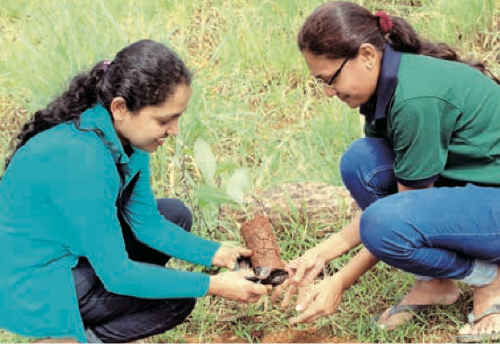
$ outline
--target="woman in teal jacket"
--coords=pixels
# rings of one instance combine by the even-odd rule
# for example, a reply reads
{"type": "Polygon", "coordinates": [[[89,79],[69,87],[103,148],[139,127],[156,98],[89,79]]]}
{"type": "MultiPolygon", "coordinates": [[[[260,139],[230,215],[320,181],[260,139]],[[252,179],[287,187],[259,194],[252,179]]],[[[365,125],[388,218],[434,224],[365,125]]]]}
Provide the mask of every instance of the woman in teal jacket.
{"type": "Polygon", "coordinates": [[[189,233],[192,221],[190,211],[178,200],[165,199],[156,201],[150,186],[149,153],[156,151],[166,137],[177,135],[179,118],[187,106],[191,93],[191,73],[177,55],[162,44],[153,41],[143,40],[130,45],[118,53],[113,61],[100,61],[90,72],[76,76],[71,82],[69,89],[43,109],[36,112],[17,137],[17,145],[0,183],[0,247],[2,266],[0,270],[0,327],[26,336],[60,338],[85,342],[126,342],[162,333],[182,322],[194,310],[195,298],[207,295],[216,295],[243,302],[255,301],[268,291],[266,287],[247,281],[241,272],[229,272],[211,276],[201,273],[172,270],[164,267],[170,256],[208,267],[213,266],[232,268],[239,255],[249,256],[252,252],[243,248],[227,248],[189,233]]]}

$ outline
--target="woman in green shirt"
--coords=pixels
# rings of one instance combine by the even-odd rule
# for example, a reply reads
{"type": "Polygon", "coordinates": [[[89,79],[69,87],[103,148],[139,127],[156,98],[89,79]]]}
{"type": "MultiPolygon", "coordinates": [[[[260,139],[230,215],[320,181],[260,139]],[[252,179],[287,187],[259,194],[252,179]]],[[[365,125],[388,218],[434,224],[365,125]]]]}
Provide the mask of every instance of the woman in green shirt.
{"type": "Polygon", "coordinates": [[[359,108],[365,119],[365,137],[355,141],[343,155],[340,166],[343,182],[363,211],[352,223],[290,264],[291,287],[284,301],[285,305],[299,285],[305,285],[317,276],[327,262],[363,243],[365,247],[340,271],[322,282],[299,293],[298,310],[302,313],[292,323],[306,322],[334,312],[344,291],[379,260],[415,275],[415,286],[398,304],[382,313],[377,320],[379,325],[389,329],[408,321],[413,312],[439,303],[450,304],[456,302],[461,292],[454,281],[461,281],[474,287],[474,308],[467,325],[460,330],[459,341],[495,340],[500,337],[500,275],[497,268],[500,263],[500,119],[500,88],[497,80],[481,64],[461,60],[453,49],[444,44],[435,44],[422,40],[406,21],[381,11],[374,14],[354,3],[338,1],[326,3],[318,8],[307,18],[298,35],[298,46],[312,75],[323,85],[326,95],[338,98],[352,108],[359,108]]]}

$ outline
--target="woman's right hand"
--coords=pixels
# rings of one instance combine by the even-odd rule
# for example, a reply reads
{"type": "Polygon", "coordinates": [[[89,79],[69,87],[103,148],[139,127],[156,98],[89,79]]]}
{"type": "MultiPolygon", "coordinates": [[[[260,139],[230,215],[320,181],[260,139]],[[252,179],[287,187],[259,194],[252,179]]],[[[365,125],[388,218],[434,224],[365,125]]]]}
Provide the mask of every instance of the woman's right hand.
{"type": "Polygon", "coordinates": [[[272,290],[272,286],[268,286],[254,283],[244,278],[247,276],[251,276],[252,272],[249,270],[242,270],[240,271],[231,271],[218,274],[210,277],[210,285],[208,294],[220,296],[226,299],[241,302],[257,302],[261,296],[268,294],[272,290]]]}
{"type": "Polygon", "coordinates": [[[305,286],[314,280],[325,267],[326,261],[324,257],[314,248],[307,251],[300,257],[290,262],[287,269],[289,274],[288,284],[289,288],[282,302],[281,306],[286,308],[292,296],[296,293],[297,289],[305,286]]]}
{"type": "Polygon", "coordinates": [[[290,319],[289,324],[294,325],[300,323],[304,323],[311,322],[319,317],[328,316],[336,312],[341,299],[344,288],[340,274],[336,274],[322,281],[321,283],[307,287],[305,291],[299,297],[297,304],[296,310],[301,313],[297,316],[290,319]]]}

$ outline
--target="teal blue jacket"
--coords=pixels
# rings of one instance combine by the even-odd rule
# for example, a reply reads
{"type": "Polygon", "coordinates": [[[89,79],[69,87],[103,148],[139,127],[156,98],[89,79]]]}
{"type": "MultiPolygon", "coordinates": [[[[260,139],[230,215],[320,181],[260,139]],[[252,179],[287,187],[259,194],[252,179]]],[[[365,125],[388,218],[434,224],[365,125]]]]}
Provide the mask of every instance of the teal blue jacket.
{"type": "Polygon", "coordinates": [[[116,201],[124,188],[138,172],[139,178],[130,198],[123,210],[124,217],[139,240],[154,248],[171,256],[208,267],[220,245],[193,235],[164,219],[157,210],[155,198],[150,186],[149,155],[135,148],[130,158],[124,151],[116,134],[109,114],[101,105],[82,113],[80,127],[83,131],[76,128],[74,123],[64,123],[35,136],[15,154],[0,183],[0,327],[22,335],[36,337],[73,337],[82,342],[86,342],[71,271],[80,257],[87,257],[106,289],[114,293],[144,298],[169,298],[200,297],[208,294],[209,276],[201,273],[174,270],[131,261],[126,252],[117,213],[116,201]],[[126,171],[122,182],[116,164],[122,164],[126,171]],[[92,129],[101,129],[103,136],[97,135],[92,129]]]}

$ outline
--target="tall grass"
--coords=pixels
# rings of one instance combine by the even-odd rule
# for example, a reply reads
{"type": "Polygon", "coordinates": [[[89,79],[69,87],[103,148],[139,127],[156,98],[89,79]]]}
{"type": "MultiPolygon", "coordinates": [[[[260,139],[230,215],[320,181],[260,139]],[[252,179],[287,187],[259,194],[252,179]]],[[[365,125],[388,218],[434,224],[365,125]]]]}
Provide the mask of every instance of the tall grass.
{"type": "MultiPolygon", "coordinates": [[[[257,189],[292,181],[317,181],[340,185],[338,162],[341,154],[361,133],[357,112],[341,105],[337,100],[326,98],[309,79],[307,69],[296,47],[296,34],[305,17],[323,1],[316,0],[163,0],[157,1],[77,0],[0,0],[0,151],[3,157],[7,154],[9,139],[31,112],[43,106],[66,87],[70,77],[93,66],[99,60],[112,58],[120,48],[138,39],[149,38],[166,43],[178,52],[195,74],[193,86],[194,94],[188,110],[181,120],[181,134],[153,156],[153,185],[158,197],[179,197],[195,210],[195,233],[218,240],[227,239],[217,231],[217,207],[213,204],[199,205],[193,197],[193,190],[204,182],[194,158],[194,143],[201,138],[213,149],[219,168],[217,176],[219,185],[223,185],[237,168],[246,168],[249,172],[252,188],[257,189]]],[[[407,275],[380,264],[346,293],[338,313],[315,324],[328,333],[358,341],[407,342],[450,341],[470,304],[438,308],[397,331],[389,333],[369,327],[369,318],[394,302],[408,290],[411,280],[407,275]]],[[[367,0],[358,2],[373,10],[384,7],[389,13],[406,17],[425,38],[446,42],[460,49],[463,55],[486,61],[495,70],[498,66],[498,0],[367,0]]],[[[294,311],[279,312],[266,299],[255,305],[246,306],[211,298],[203,298],[188,322],[154,340],[182,341],[189,337],[208,342],[224,329],[249,340],[258,340],[256,333],[286,328],[286,320],[294,311]],[[224,323],[217,322],[216,316],[227,319],[224,323]],[[264,328],[262,318],[269,323],[264,328]]],[[[285,259],[292,259],[319,242],[312,229],[296,225],[279,237],[285,259]]],[[[332,262],[330,267],[334,271],[347,262],[351,254],[332,262]]],[[[19,341],[18,336],[0,335],[0,341],[19,341]]],[[[178,263],[180,267],[190,269],[200,268],[178,263]]]]}

